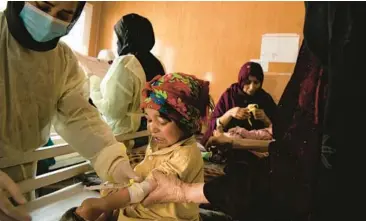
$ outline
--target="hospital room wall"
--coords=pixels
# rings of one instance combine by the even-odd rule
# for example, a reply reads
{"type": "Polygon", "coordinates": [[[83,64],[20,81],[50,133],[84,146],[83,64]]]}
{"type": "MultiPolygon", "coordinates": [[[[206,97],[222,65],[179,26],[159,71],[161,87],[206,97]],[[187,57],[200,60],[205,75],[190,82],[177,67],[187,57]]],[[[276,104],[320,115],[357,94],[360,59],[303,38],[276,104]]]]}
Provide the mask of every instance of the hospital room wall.
{"type": "Polygon", "coordinates": [[[90,56],[97,56],[99,49],[97,44],[100,33],[99,32],[99,28],[101,24],[101,15],[102,3],[104,2],[92,1],[87,2],[93,5],[93,7],[92,20],[90,34],[89,46],[89,50],[88,51],[90,56]]]}
{"type": "MultiPolygon", "coordinates": [[[[164,63],[168,71],[178,71],[193,74],[205,79],[211,80],[211,93],[216,102],[225,89],[231,84],[236,82],[238,72],[242,64],[251,59],[256,59],[260,57],[261,36],[266,33],[298,33],[302,37],[302,32],[304,17],[304,7],[303,2],[101,2],[99,6],[99,21],[93,24],[94,31],[98,31],[99,35],[93,38],[91,42],[95,55],[100,49],[112,48],[113,42],[113,25],[126,13],[137,13],[149,18],[154,26],[156,37],[156,44],[153,51],[164,63]]],[[[278,101],[289,79],[294,67],[294,63],[269,63],[269,71],[265,76],[264,88],[278,101]]]]}

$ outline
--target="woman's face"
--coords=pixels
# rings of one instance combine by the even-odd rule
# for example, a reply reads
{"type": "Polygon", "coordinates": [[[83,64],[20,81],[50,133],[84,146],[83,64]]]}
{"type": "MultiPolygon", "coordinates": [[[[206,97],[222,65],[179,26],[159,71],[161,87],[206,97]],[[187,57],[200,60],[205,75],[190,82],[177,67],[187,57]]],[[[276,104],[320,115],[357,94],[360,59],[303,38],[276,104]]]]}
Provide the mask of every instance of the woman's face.
{"type": "Polygon", "coordinates": [[[65,22],[71,22],[76,10],[78,3],[77,1],[28,1],[28,4],[29,3],[46,13],[57,19],[61,20],[65,22]]]}
{"type": "Polygon", "coordinates": [[[249,76],[244,85],[243,90],[243,91],[249,95],[253,96],[261,87],[261,82],[254,76],[249,76]]]}
{"type": "Polygon", "coordinates": [[[152,136],[152,142],[153,142],[158,145],[159,149],[160,148],[168,147],[176,143],[181,140],[184,134],[183,132],[177,125],[174,121],[171,121],[162,117],[159,112],[153,109],[146,108],[145,110],[147,121],[147,127],[150,132],[152,136]]]}

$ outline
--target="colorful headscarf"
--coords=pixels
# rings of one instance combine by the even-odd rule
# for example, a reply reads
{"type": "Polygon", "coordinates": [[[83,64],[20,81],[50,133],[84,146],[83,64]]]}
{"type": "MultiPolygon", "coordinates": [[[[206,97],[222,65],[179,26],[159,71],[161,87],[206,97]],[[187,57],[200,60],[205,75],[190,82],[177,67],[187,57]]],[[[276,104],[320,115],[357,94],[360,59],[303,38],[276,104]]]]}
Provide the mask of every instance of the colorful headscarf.
{"type": "Polygon", "coordinates": [[[142,101],[141,108],[150,108],[158,111],[164,114],[174,121],[183,129],[193,134],[201,130],[201,121],[207,114],[209,102],[209,82],[201,80],[191,75],[180,73],[172,73],[162,76],[157,76],[151,81],[147,83],[142,93],[142,101]]]}

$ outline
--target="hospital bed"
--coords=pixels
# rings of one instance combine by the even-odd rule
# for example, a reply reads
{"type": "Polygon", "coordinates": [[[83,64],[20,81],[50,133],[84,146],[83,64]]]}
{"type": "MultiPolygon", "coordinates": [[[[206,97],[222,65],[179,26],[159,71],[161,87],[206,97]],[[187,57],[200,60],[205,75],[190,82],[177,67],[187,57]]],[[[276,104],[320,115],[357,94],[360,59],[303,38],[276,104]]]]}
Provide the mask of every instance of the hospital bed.
{"type": "MultiPolygon", "coordinates": [[[[73,183],[47,195],[35,199],[30,201],[26,204],[21,206],[27,210],[32,215],[32,221],[58,221],[64,212],[65,212],[72,207],[79,206],[84,199],[92,197],[100,197],[97,192],[85,190],[82,182],[73,183]]],[[[68,179],[93,171],[93,169],[85,159],[81,162],[79,162],[75,165],[65,165],[54,171],[22,181],[18,183],[22,193],[27,193],[50,185],[59,183],[68,179]]],[[[22,164],[34,162],[40,160],[54,157],[69,156],[76,153],[73,148],[65,143],[61,144],[55,144],[54,146],[44,147],[38,149],[32,152],[20,156],[16,159],[0,158],[0,169],[6,168],[22,164]]],[[[130,140],[141,137],[149,136],[148,131],[142,131],[140,132],[128,134],[117,138],[117,140],[121,142],[130,140]]]]}

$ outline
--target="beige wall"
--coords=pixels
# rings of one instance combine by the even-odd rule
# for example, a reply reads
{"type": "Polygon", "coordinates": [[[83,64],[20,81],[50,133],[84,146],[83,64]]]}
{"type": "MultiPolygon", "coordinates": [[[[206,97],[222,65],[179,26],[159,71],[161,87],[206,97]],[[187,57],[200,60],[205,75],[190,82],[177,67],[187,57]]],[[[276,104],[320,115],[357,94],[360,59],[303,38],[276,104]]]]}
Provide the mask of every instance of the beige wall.
{"type": "MultiPolygon", "coordinates": [[[[149,18],[154,26],[157,41],[154,51],[169,70],[178,71],[197,75],[198,77],[205,78],[207,72],[212,72],[211,93],[216,101],[224,90],[231,84],[236,81],[238,72],[242,64],[250,59],[259,58],[260,54],[261,36],[266,33],[299,33],[302,37],[302,32],[304,16],[304,9],[303,2],[94,2],[98,9],[94,11],[92,32],[95,36],[91,38],[90,49],[91,55],[95,55],[100,50],[104,48],[111,48],[112,41],[113,25],[125,14],[134,12],[149,18]],[[95,18],[99,15],[100,20],[95,18]]],[[[279,73],[292,73],[295,64],[269,63],[269,73],[265,77],[264,87],[278,100],[290,76],[279,73]]]]}
{"type": "Polygon", "coordinates": [[[100,20],[101,16],[102,2],[87,2],[93,5],[92,23],[91,28],[91,32],[89,46],[89,55],[92,56],[96,56],[99,51],[97,43],[98,43],[99,33],[99,28],[101,24],[100,20]]]}

